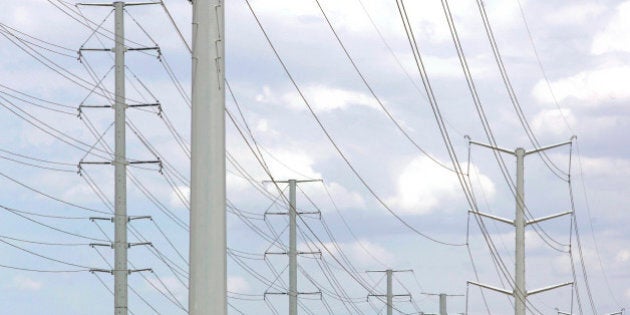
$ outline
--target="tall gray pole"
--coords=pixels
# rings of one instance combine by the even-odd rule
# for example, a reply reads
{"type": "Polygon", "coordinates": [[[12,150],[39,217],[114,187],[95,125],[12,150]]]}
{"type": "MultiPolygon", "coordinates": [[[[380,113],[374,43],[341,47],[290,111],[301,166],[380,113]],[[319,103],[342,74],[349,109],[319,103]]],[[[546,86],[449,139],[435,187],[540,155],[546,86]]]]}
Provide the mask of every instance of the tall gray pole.
{"type": "Polygon", "coordinates": [[[115,155],[114,159],[115,173],[115,214],[114,218],[115,226],[115,239],[114,246],[115,258],[114,269],[115,315],[128,315],[128,280],[127,251],[128,247],[127,238],[127,208],[126,185],[126,135],[125,131],[126,127],[125,122],[126,118],[125,73],[124,14],[124,2],[114,2],[115,14],[115,100],[114,108],[115,112],[115,155]]]}
{"type": "MultiPolygon", "coordinates": [[[[299,292],[297,284],[297,273],[298,265],[297,258],[298,254],[297,247],[297,219],[300,214],[319,214],[319,211],[315,212],[297,212],[296,193],[297,183],[318,182],[323,181],[314,179],[304,180],[289,179],[280,181],[278,180],[271,181],[276,184],[281,183],[288,183],[289,187],[289,208],[287,212],[267,212],[264,214],[289,215],[289,247],[288,251],[280,253],[267,252],[264,254],[286,254],[289,259],[289,286],[288,291],[280,293],[272,292],[265,292],[265,295],[270,294],[279,294],[288,295],[289,299],[289,304],[288,315],[297,315],[298,311],[298,296],[302,294],[321,294],[321,292],[299,292]]],[[[309,252],[302,252],[301,250],[300,254],[321,254],[321,251],[309,252]]]]}
{"type": "Polygon", "coordinates": [[[297,286],[297,257],[296,224],[297,213],[296,206],[296,185],[297,183],[295,179],[290,179],[289,184],[289,250],[288,254],[289,258],[289,315],[297,315],[297,299],[298,295],[297,286]]]}
{"type": "Polygon", "coordinates": [[[439,298],[439,310],[438,314],[441,315],[447,315],[447,301],[448,297],[455,297],[466,296],[464,295],[451,295],[444,293],[424,293],[424,292],[421,294],[432,296],[438,296],[439,298]]]}
{"type": "Polygon", "coordinates": [[[392,286],[393,274],[395,272],[411,272],[414,270],[396,270],[388,269],[383,271],[366,271],[369,272],[385,272],[387,281],[387,291],[385,295],[379,294],[368,294],[368,300],[370,296],[385,297],[386,299],[387,315],[392,315],[393,311],[393,298],[396,297],[406,296],[411,299],[411,294],[393,294],[393,284],[392,286]]]}
{"type": "Polygon", "coordinates": [[[524,158],[526,153],[523,148],[516,148],[515,153],[517,166],[516,177],[516,211],[514,223],[515,227],[515,285],[514,289],[515,305],[515,315],[525,315],[526,305],[526,298],[525,269],[525,226],[526,224],[524,214],[524,158]]]}
{"type": "Polygon", "coordinates": [[[530,224],[534,224],[556,218],[573,213],[573,211],[568,211],[526,221],[525,219],[524,178],[524,159],[526,155],[537,153],[547,150],[567,145],[572,143],[573,136],[570,141],[526,151],[522,148],[518,148],[512,151],[498,147],[469,140],[469,144],[474,144],[509,154],[513,154],[516,158],[516,200],[515,219],[513,221],[493,215],[477,211],[469,211],[480,216],[487,217],[502,222],[515,225],[515,264],[514,287],[512,291],[508,291],[503,289],[479,283],[470,281],[468,283],[498,292],[514,296],[515,300],[514,307],[514,315],[525,315],[528,296],[540,293],[573,284],[573,282],[568,282],[528,291],[526,289],[525,266],[525,227],[530,224]]]}
{"type": "Polygon", "coordinates": [[[227,315],[226,236],[225,142],[224,47],[224,9],[221,0],[193,0],[193,22],[192,26],[193,38],[192,73],[191,181],[190,244],[189,315],[227,315]]]}
{"type": "Polygon", "coordinates": [[[447,306],[446,308],[447,300],[447,295],[443,293],[442,293],[440,294],[439,295],[439,315],[447,315],[447,306]]]}
{"type": "Polygon", "coordinates": [[[387,315],[392,315],[393,313],[393,299],[392,278],[392,273],[393,275],[392,269],[388,269],[386,270],[387,284],[387,315]]]}

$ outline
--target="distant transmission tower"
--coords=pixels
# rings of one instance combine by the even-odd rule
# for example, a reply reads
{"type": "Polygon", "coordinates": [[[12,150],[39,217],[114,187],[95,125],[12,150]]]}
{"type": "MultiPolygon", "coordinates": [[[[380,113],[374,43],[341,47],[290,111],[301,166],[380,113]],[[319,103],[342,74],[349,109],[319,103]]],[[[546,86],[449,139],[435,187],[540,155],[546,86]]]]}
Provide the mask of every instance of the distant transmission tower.
{"type": "Polygon", "coordinates": [[[128,315],[128,275],[133,272],[150,270],[151,269],[128,270],[127,249],[134,245],[147,245],[147,243],[132,244],[127,242],[127,223],[134,218],[127,215],[127,165],[131,164],[162,163],[158,160],[150,161],[129,161],[126,156],[126,109],[132,107],[160,106],[160,103],[148,104],[127,104],[125,92],[125,51],[155,49],[159,47],[132,48],[125,45],[124,24],[124,12],[125,6],[155,4],[157,2],[135,3],[124,4],[126,3],[118,1],[108,4],[98,4],[92,3],[78,4],[85,6],[114,6],[115,28],[114,37],[115,45],[114,49],[100,48],[80,48],[79,53],[80,59],[84,51],[100,51],[113,52],[115,56],[115,87],[114,104],[102,105],[90,105],[80,104],[79,109],[79,116],[84,108],[113,108],[115,113],[115,141],[114,160],[97,162],[79,161],[79,173],[83,164],[113,164],[115,168],[114,210],[114,218],[91,218],[109,220],[114,222],[115,236],[113,244],[91,244],[94,245],[106,245],[114,248],[114,270],[91,270],[95,272],[107,272],[114,275],[114,300],[115,308],[114,315],[128,315]]]}
{"type": "Polygon", "coordinates": [[[514,315],[525,315],[528,296],[573,284],[573,282],[568,282],[530,291],[526,290],[525,279],[525,227],[529,225],[556,218],[562,216],[572,214],[572,211],[555,214],[536,219],[526,220],[525,215],[524,182],[524,158],[528,155],[567,145],[572,143],[572,141],[562,143],[527,151],[522,148],[518,148],[514,151],[509,150],[473,141],[469,143],[512,155],[516,157],[516,192],[515,199],[516,207],[515,220],[510,220],[482,212],[471,210],[471,213],[515,226],[515,269],[514,290],[510,291],[500,288],[470,281],[468,283],[508,295],[513,296],[515,301],[514,306],[515,310],[514,315]]]}
{"type": "Polygon", "coordinates": [[[301,180],[291,179],[283,181],[274,181],[274,183],[289,183],[289,207],[288,212],[268,212],[264,215],[289,215],[289,248],[288,252],[266,252],[265,255],[276,254],[289,255],[289,288],[288,292],[265,292],[265,295],[289,295],[289,315],[297,315],[298,311],[298,295],[309,294],[321,294],[321,292],[299,292],[297,284],[297,270],[298,268],[297,255],[313,254],[322,254],[318,251],[314,252],[297,252],[297,219],[298,215],[307,214],[321,214],[318,212],[298,212],[296,202],[296,189],[298,183],[319,182],[322,180],[301,180]]]}
{"type": "Polygon", "coordinates": [[[413,272],[413,270],[398,270],[386,269],[388,270],[374,271],[366,271],[369,273],[375,272],[382,273],[386,273],[387,283],[387,289],[386,294],[368,294],[368,300],[370,296],[379,297],[385,297],[386,299],[387,315],[393,315],[393,301],[394,297],[398,297],[405,296],[411,298],[411,294],[393,294],[393,273],[400,272],[413,272]]]}
{"type": "MultiPolygon", "coordinates": [[[[454,295],[443,293],[429,293],[423,292],[422,294],[430,296],[438,296],[439,298],[439,314],[436,315],[448,315],[447,314],[447,297],[461,297],[465,295],[454,295]]],[[[426,313],[423,315],[434,315],[436,314],[430,314],[426,313]]]]}

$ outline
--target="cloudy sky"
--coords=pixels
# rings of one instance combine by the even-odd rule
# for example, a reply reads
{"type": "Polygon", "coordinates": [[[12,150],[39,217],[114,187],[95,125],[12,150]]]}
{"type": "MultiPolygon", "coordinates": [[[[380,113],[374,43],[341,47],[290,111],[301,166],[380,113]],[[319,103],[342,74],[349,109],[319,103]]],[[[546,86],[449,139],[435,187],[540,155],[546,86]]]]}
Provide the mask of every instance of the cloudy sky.
{"type": "MultiPolygon", "coordinates": [[[[228,172],[228,291],[231,314],[287,314],[287,296],[266,294],[287,291],[287,256],[268,254],[285,251],[288,243],[287,216],[269,214],[286,211],[286,185],[262,183],[270,179],[323,179],[298,185],[298,208],[307,213],[298,222],[298,250],[322,253],[299,256],[299,291],[322,293],[300,296],[301,314],[377,314],[384,311],[384,302],[367,295],[385,293],[384,274],[364,271],[414,270],[395,274],[394,293],[412,295],[395,299],[396,311],[407,314],[438,311],[437,293],[461,295],[448,298],[448,313],[509,314],[514,299],[465,284],[474,281],[511,290],[514,259],[514,231],[510,225],[468,215],[470,208],[512,220],[514,214],[515,157],[472,145],[466,139],[488,144],[488,127],[498,146],[509,150],[572,143],[525,159],[525,198],[529,219],[574,210],[575,225],[569,215],[528,227],[526,232],[527,290],[574,281],[576,285],[530,296],[528,313],[557,314],[555,309],[576,314],[606,314],[630,307],[630,235],[627,231],[630,180],[629,117],[630,83],[630,1],[610,0],[539,1],[525,0],[484,1],[486,16],[495,38],[502,66],[498,65],[476,0],[448,2],[477,97],[474,101],[440,1],[404,1],[407,14],[434,97],[428,97],[395,0],[243,1],[226,1],[226,78],[232,90],[226,95],[228,172]],[[469,188],[468,200],[454,169],[456,165],[469,188]],[[440,124],[453,150],[447,150],[440,124]]],[[[100,245],[113,238],[113,223],[91,217],[108,218],[113,198],[113,166],[89,163],[111,161],[113,110],[88,106],[111,104],[113,92],[113,56],[109,52],[78,50],[112,48],[112,7],[79,6],[63,0],[2,1],[0,11],[0,122],[4,127],[0,139],[0,303],[13,314],[111,314],[113,306],[113,276],[89,269],[111,269],[113,250],[100,245]]],[[[162,4],[127,7],[125,20],[129,48],[160,46],[160,50],[130,51],[126,54],[127,99],[129,104],[161,103],[160,107],[129,108],[127,112],[127,152],[129,161],[163,160],[163,169],[154,164],[131,165],[128,180],[128,214],[153,218],[130,221],[130,242],[151,242],[153,246],[132,246],[129,252],[130,269],[153,268],[153,272],[131,273],[129,308],[136,314],[184,314],[187,306],[188,200],[190,117],[190,46],[191,5],[185,0],[167,0],[162,4]]]]}

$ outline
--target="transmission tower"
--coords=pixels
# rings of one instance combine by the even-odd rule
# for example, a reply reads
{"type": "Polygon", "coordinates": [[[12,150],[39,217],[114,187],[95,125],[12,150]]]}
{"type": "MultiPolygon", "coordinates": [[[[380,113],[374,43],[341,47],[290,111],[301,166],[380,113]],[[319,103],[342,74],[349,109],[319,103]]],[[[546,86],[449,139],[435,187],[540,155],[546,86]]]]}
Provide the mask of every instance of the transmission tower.
{"type": "Polygon", "coordinates": [[[131,217],[127,215],[127,165],[153,163],[162,165],[159,159],[151,161],[128,161],[126,154],[126,109],[132,107],[160,106],[160,103],[146,104],[128,104],[125,92],[125,52],[136,50],[159,49],[155,47],[132,48],[125,45],[124,11],[126,6],[156,4],[155,2],[137,3],[126,3],[118,1],[106,4],[87,3],[78,5],[89,6],[110,6],[114,8],[115,23],[114,39],[115,45],[113,49],[89,48],[80,47],[79,52],[79,59],[83,58],[82,53],[88,51],[102,51],[114,53],[115,87],[113,104],[103,105],[90,105],[80,104],[79,109],[79,118],[84,108],[114,108],[115,144],[113,161],[79,161],[79,174],[83,164],[113,164],[115,169],[114,184],[114,218],[90,218],[94,220],[103,219],[114,222],[114,244],[90,244],[94,246],[104,245],[114,248],[114,270],[90,270],[94,272],[107,272],[114,275],[114,315],[128,315],[128,275],[133,272],[150,270],[150,269],[128,270],[127,249],[135,245],[147,245],[151,243],[129,243],[127,239],[127,224],[130,220],[149,217],[131,217]]]}
{"type": "Polygon", "coordinates": [[[513,292],[504,289],[475,282],[468,281],[468,283],[508,295],[513,296],[515,300],[514,307],[514,315],[524,315],[527,307],[527,300],[528,296],[573,284],[573,282],[568,282],[550,286],[539,289],[527,291],[525,281],[525,227],[529,225],[571,214],[574,212],[569,211],[551,215],[536,219],[526,220],[525,215],[524,182],[524,158],[528,155],[567,145],[572,143],[572,141],[562,143],[527,151],[521,147],[513,151],[490,145],[473,141],[469,141],[470,143],[493,150],[512,155],[516,157],[516,191],[515,198],[516,208],[514,220],[510,220],[493,215],[473,210],[470,211],[471,213],[515,226],[515,275],[513,292]]]}
{"type": "Polygon", "coordinates": [[[321,292],[299,292],[297,284],[297,271],[298,267],[297,256],[300,255],[317,254],[321,255],[320,251],[309,252],[297,251],[297,219],[298,215],[309,214],[320,214],[319,211],[313,212],[298,212],[296,202],[296,191],[298,183],[321,182],[321,180],[302,180],[291,179],[283,181],[274,181],[275,184],[282,183],[288,183],[289,187],[289,207],[288,212],[266,212],[265,217],[268,215],[289,215],[289,248],[288,252],[266,252],[265,255],[276,254],[288,255],[289,259],[289,288],[288,292],[265,292],[265,295],[289,295],[289,315],[297,315],[298,303],[298,295],[306,295],[321,294],[321,292]]]}
{"type": "Polygon", "coordinates": [[[366,271],[369,273],[375,272],[382,273],[386,273],[387,283],[387,289],[386,294],[368,294],[368,300],[370,296],[377,297],[385,297],[386,299],[387,315],[393,315],[393,298],[398,297],[405,296],[411,298],[411,294],[393,294],[393,273],[400,272],[414,272],[411,270],[398,270],[386,269],[388,270],[374,271],[366,271]]]}
{"type": "MultiPolygon", "coordinates": [[[[461,297],[465,295],[452,295],[444,293],[427,293],[423,292],[422,294],[430,296],[438,296],[439,298],[439,314],[437,315],[447,315],[447,298],[450,297],[461,297]]],[[[423,315],[436,315],[434,314],[429,314],[427,313],[423,315]]]]}

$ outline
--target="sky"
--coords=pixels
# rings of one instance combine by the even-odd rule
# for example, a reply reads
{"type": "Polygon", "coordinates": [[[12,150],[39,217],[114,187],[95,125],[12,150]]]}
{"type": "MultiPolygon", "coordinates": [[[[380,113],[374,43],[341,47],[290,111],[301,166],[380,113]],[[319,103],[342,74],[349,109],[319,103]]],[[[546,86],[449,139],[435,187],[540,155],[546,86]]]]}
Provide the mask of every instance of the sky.
{"type": "MultiPolygon", "coordinates": [[[[383,273],[366,271],[396,270],[392,287],[396,297],[394,314],[437,313],[439,292],[448,294],[448,314],[511,314],[513,298],[466,284],[471,281],[509,290],[514,267],[514,227],[469,213],[470,209],[513,220],[515,212],[514,184],[516,163],[514,156],[469,143],[490,143],[481,118],[487,123],[498,146],[509,151],[569,143],[525,158],[525,201],[528,219],[574,210],[573,214],[526,227],[526,280],[528,291],[573,281],[577,284],[529,296],[528,314],[608,314],[630,307],[630,213],[630,150],[628,146],[630,81],[630,1],[609,0],[539,1],[525,0],[483,1],[500,59],[494,55],[477,1],[452,1],[448,3],[478,100],[476,108],[440,1],[403,1],[434,98],[431,106],[395,1],[369,0],[324,0],[266,1],[246,0],[225,2],[226,94],[228,289],[229,314],[288,314],[286,292],[288,257],[274,253],[286,251],[288,240],[286,204],[287,184],[272,185],[268,180],[319,179],[298,185],[297,208],[304,213],[298,221],[298,251],[317,253],[299,255],[298,284],[300,295],[300,314],[381,314],[386,306],[377,296],[387,291],[383,273]],[[469,190],[468,199],[453,167],[457,166],[469,190]],[[448,151],[442,134],[447,134],[453,150],[448,151]]],[[[0,301],[13,314],[111,314],[113,306],[113,275],[97,270],[110,270],[114,254],[108,244],[115,230],[110,222],[114,169],[108,163],[114,143],[111,105],[114,85],[112,45],[113,16],[109,6],[79,6],[64,0],[25,0],[0,2],[0,152],[0,301]]],[[[133,164],[128,167],[128,211],[131,216],[152,216],[130,221],[129,242],[152,243],[129,248],[129,268],[142,271],[129,274],[129,309],[135,314],[186,314],[187,302],[188,216],[190,133],[190,37],[192,5],[185,0],[167,0],[160,4],[127,7],[125,17],[126,46],[158,49],[126,52],[126,97],[129,105],[161,104],[127,109],[127,156],[129,161],[163,161],[159,164],[133,164]]]]}

